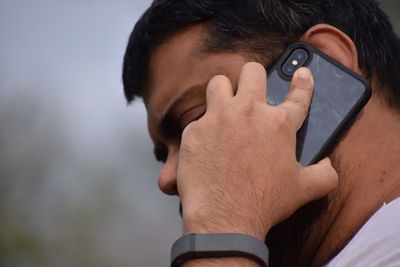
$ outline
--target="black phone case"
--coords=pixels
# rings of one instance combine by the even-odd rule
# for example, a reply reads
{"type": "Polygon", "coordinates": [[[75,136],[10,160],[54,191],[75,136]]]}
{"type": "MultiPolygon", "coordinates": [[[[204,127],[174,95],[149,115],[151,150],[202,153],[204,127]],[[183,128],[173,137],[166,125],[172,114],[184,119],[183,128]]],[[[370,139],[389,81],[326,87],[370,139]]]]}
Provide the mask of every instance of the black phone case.
{"type": "Polygon", "coordinates": [[[308,116],[297,135],[297,159],[303,166],[307,166],[316,163],[328,154],[369,100],[371,96],[371,88],[369,82],[362,77],[347,68],[321,51],[304,42],[296,42],[285,50],[279,58],[273,63],[271,68],[268,68],[268,77],[267,100],[270,105],[277,105],[283,102],[288,94],[292,77],[285,75],[282,71],[282,66],[294,51],[298,49],[305,49],[308,53],[309,57],[303,66],[310,68],[313,74],[315,84],[313,97],[308,116]]]}

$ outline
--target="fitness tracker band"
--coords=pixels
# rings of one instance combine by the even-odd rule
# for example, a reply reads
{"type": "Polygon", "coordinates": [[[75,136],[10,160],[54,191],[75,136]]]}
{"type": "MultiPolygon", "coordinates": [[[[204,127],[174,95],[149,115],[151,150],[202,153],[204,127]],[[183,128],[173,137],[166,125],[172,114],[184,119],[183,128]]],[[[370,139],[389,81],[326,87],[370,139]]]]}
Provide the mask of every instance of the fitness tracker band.
{"type": "Polygon", "coordinates": [[[269,253],[267,246],[260,240],[254,237],[246,235],[234,233],[220,233],[216,234],[192,234],[179,238],[173,245],[171,251],[171,267],[178,267],[183,263],[188,260],[204,258],[242,257],[251,259],[257,262],[264,267],[268,267],[269,253]]]}

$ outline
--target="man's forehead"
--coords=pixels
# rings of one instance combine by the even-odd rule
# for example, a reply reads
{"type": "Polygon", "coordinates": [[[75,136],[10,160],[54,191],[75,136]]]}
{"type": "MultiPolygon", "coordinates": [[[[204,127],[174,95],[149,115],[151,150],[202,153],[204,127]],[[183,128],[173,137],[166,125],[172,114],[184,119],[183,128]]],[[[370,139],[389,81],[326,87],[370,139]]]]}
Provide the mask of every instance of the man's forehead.
{"type": "MultiPolygon", "coordinates": [[[[144,100],[148,114],[149,127],[153,126],[173,103],[175,98],[178,98],[185,86],[183,82],[194,62],[199,58],[202,48],[204,29],[204,25],[196,25],[184,29],[176,33],[169,38],[157,48],[152,53],[149,64],[148,80],[145,87],[145,92],[144,100]]],[[[191,86],[188,81],[186,85],[191,86]]]]}
{"type": "Polygon", "coordinates": [[[145,101],[149,106],[153,100],[154,96],[159,94],[159,88],[165,86],[172,86],[174,85],[162,83],[166,80],[173,80],[179,77],[175,77],[172,75],[182,71],[179,67],[188,62],[188,60],[195,59],[199,57],[202,50],[204,27],[201,25],[197,25],[186,28],[174,34],[154,50],[151,54],[149,63],[148,78],[145,88],[145,101]]]}

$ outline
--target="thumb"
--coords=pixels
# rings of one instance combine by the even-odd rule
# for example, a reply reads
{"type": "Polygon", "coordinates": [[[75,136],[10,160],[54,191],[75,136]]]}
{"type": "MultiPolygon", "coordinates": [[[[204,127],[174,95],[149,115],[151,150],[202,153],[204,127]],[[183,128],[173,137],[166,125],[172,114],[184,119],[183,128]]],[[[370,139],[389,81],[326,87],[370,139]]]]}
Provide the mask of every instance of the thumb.
{"type": "Polygon", "coordinates": [[[303,184],[302,197],[302,201],[304,204],[323,197],[325,196],[335,189],[338,183],[338,175],[333,167],[329,158],[325,158],[325,159],[316,164],[303,169],[300,175],[301,183],[303,184]]]}

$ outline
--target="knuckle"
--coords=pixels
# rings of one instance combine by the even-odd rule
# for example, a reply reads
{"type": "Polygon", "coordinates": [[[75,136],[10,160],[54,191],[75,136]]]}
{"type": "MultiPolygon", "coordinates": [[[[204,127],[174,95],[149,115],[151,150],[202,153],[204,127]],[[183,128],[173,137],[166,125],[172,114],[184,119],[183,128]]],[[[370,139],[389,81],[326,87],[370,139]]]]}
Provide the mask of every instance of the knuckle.
{"type": "Polygon", "coordinates": [[[307,114],[309,109],[309,107],[305,100],[303,98],[296,96],[298,97],[293,97],[291,100],[291,102],[295,105],[305,114],[307,114]]]}
{"type": "Polygon", "coordinates": [[[275,123],[278,129],[282,129],[286,130],[290,128],[290,117],[287,111],[285,110],[280,110],[279,112],[275,112],[274,117],[275,123]]]}
{"type": "Polygon", "coordinates": [[[242,113],[246,116],[244,117],[250,118],[248,117],[253,117],[255,113],[256,105],[255,101],[249,100],[250,101],[245,101],[247,102],[243,104],[242,109],[242,113]]]}
{"type": "Polygon", "coordinates": [[[336,184],[338,182],[339,178],[339,176],[336,170],[332,167],[330,169],[330,177],[332,177],[332,181],[336,184]]]}

